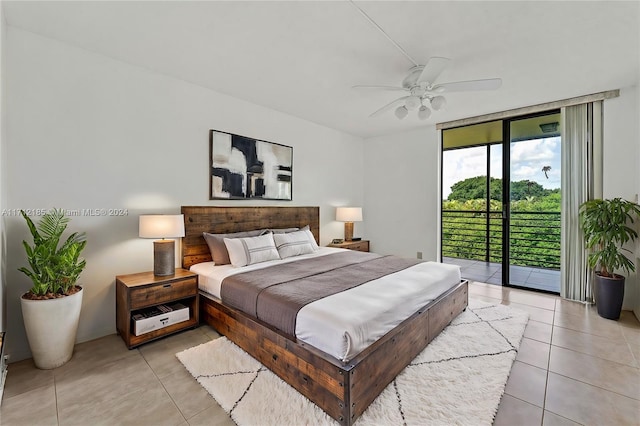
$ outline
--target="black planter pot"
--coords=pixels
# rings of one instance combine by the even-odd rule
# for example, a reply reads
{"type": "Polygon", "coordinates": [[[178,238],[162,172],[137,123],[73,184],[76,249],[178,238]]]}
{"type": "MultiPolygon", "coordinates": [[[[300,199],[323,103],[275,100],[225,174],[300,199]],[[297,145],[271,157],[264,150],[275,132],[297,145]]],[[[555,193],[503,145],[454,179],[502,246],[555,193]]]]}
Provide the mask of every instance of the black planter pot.
{"type": "Polygon", "coordinates": [[[596,273],[594,292],[596,303],[597,311],[600,316],[604,318],[615,320],[619,319],[623,302],[625,282],[625,277],[618,275],[614,275],[614,277],[605,277],[596,273]]]}

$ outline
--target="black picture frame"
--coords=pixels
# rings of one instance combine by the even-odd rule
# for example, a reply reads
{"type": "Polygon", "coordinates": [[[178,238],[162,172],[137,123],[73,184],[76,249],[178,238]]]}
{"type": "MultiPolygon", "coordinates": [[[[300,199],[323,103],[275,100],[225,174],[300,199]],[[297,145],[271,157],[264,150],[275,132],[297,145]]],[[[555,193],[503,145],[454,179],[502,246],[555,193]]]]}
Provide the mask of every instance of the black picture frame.
{"type": "Polygon", "coordinates": [[[292,201],[293,187],[293,147],[217,130],[209,130],[209,199],[244,200],[254,200],[258,199],[288,201],[292,201]]]}

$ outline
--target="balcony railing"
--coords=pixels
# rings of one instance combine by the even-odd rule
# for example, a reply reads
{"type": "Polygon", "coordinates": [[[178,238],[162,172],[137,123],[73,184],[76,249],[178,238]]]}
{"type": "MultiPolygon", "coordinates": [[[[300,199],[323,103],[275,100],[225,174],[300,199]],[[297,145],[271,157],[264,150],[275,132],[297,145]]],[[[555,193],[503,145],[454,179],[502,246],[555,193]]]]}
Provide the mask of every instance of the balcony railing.
{"type": "MultiPolygon", "coordinates": [[[[442,256],[502,263],[502,212],[497,211],[449,210],[442,210],[442,256]]],[[[560,245],[561,213],[555,212],[512,211],[510,225],[510,265],[516,265],[559,270],[560,266],[560,245]]]]}

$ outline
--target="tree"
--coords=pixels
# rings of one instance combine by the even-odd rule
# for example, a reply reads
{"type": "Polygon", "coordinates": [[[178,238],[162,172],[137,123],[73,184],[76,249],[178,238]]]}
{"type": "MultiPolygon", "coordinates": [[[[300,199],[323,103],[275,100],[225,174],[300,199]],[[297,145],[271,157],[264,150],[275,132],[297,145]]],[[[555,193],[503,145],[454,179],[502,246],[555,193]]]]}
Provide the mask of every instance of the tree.
{"type": "Polygon", "coordinates": [[[544,189],[539,183],[533,181],[525,180],[520,180],[522,181],[511,182],[511,200],[514,201],[524,200],[528,197],[542,197],[548,195],[549,191],[544,189]]]}
{"type": "MultiPolygon", "coordinates": [[[[486,176],[475,176],[477,177],[468,178],[458,182],[451,186],[451,192],[447,199],[452,200],[464,201],[476,199],[486,199],[486,176]]],[[[511,201],[525,200],[529,197],[540,198],[550,194],[552,191],[543,188],[539,183],[528,180],[520,180],[522,181],[511,182],[511,201]]],[[[502,179],[496,178],[490,178],[490,200],[502,201],[502,179]]]]}
{"type": "MultiPolygon", "coordinates": [[[[448,200],[455,200],[464,201],[476,199],[486,199],[486,176],[475,176],[477,177],[468,178],[458,182],[451,186],[451,192],[448,197],[448,200]]],[[[490,178],[490,199],[501,201],[502,179],[490,178]]]]}

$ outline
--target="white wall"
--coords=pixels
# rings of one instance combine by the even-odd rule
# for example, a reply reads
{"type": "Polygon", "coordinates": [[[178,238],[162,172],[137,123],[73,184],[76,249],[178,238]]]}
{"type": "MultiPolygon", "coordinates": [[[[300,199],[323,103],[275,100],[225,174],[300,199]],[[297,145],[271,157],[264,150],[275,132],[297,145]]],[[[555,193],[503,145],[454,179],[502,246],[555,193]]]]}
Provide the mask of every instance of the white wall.
{"type": "MultiPolygon", "coordinates": [[[[6,171],[5,167],[4,142],[6,139],[5,100],[6,62],[5,58],[6,52],[6,36],[7,26],[4,14],[4,6],[0,1],[0,212],[6,204],[5,180],[4,175],[6,171]]],[[[6,292],[6,251],[5,247],[6,239],[4,223],[4,219],[0,216],[0,331],[6,330],[6,300],[5,296],[6,292]]]]}
{"type": "MultiPolygon", "coordinates": [[[[342,224],[335,221],[335,205],[363,205],[362,139],[358,138],[137,67],[126,64],[10,27],[7,32],[8,62],[7,105],[8,136],[2,147],[8,162],[3,190],[7,193],[7,209],[65,208],[117,208],[128,209],[128,216],[75,217],[69,229],[88,232],[88,243],[85,253],[87,267],[81,278],[85,291],[78,340],[84,341],[115,332],[115,275],[152,270],[152,241],[137,238],[138,215],[144,213],[178,213],[181,205],[320,205],[321,243],[342,234],[342,224]],[[294,146],[294,202],[216,202],[208,200],[208,129],[221,130],[294,146]]],[[[29,280],[15,269],[27,262],[20,242],[29,235],[21,217],[7,217],[7,271],[8,350],[15,361],[29,356],[18,299],[30,286],[29,280]]]]}
{"type": "MultiPolygon", "coordinates": [[[[640,155],[640,133],[638,129],[638,119],[640,112],[638,97],[638,86],[621,88],[619,97],[604,101],[603,116],[603,129],[604,133],[603,144],[604,148],[603,157],[603,198],[610,198],[619,197],[636,202],[639,191],[639,167],[638,159],[640,155]]],[[[638,309],[638,299],[640,291],[638,287],[638,274],[634,273],[628,275],[625,287],[625,297],[622,309],[638,309]]],[[[637,257],[640,253],[636,250],[636,255],[631,257],[637,257]]],[[[629,249],[635,249],[631,245],[629,249]]]]}
{"type": "Polygon", "coordinates": [[[438,159],[440,155],[437,133],[434,125],[409,132],[372,138],[365,140],[365,200],[363,216],[367,231],[366,235],[371,241],[372,250],[381,253],[415,258],[418,251],[422,252],[424,260],[437,260],[436,242],[439,226],[437,218],[439,206],[438,195],[438,159]]]}

